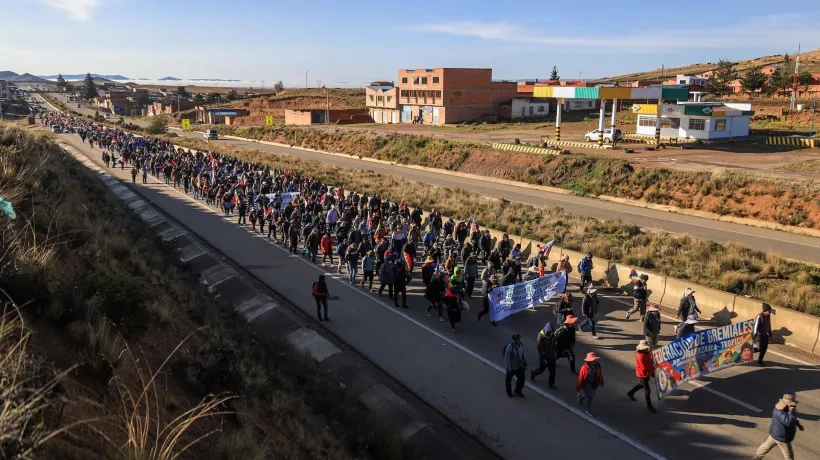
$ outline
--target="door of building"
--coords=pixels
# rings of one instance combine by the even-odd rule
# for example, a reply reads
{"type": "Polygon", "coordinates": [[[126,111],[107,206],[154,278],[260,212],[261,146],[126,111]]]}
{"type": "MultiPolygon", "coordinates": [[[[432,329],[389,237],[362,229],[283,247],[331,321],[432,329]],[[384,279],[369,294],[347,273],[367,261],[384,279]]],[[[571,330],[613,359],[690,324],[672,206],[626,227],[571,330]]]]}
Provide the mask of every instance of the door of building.
{"type": "Polygon", "coordinates": [[[530,117],[534,116],[534,106],[529,106],[529,115],[530,117]]]}
{"type": "Polygon", "coordinates": [[[439,122],[439,107],[435,107],[435,105],[432,109],[432,120],[434,124],[438,124],[439,122]]]}
{"type": "Polygon", "coordinates": [[[521,107],[521,117],[524,118],[526,117],[526,107],[521,107]]]}
{"type": "Polygon", "coordinates": [[[399,115],[398,111],[392,111],[392,123],[394,123],[395,124],[399,122],[399,115]]]}
{"type": "Polygon", "coordinates": [[[404,123],[410,123],[412,115],[411,110],[411,106],[407,105],[403,105],[401,108],[401,122],[404,123]]]}

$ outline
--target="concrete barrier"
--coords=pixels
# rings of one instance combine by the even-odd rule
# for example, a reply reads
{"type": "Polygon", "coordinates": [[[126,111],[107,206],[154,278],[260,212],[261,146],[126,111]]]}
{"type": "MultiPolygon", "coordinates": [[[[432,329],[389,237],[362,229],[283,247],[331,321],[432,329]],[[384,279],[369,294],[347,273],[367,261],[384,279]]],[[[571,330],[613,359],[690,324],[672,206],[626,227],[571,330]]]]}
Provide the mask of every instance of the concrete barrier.
{"type": "Polygon", "coordinates": [[[731,322],[734,306],[734,302],[736,295],[722,291],[712,289],[685,281],[678,280],[667,276],[666,281],[666,294],[664,297],[664,304],[671,307],[677,308],[685,290],[688,287],[696,291],[695,297],[703,318],[711,318],[715,321],[722,324],[727,324],[731,322]]]}
{"type": "MultiPolygon", "coordinates": [[[[820,337],[820,317],[813,316],[772,305],[777,314],[771,316],[772,329],[775,340],[780,341],[800,349],[813,353],[820,352],[818,348],[820,337]]],[[[762,301],[738,295],[735,300],[734,314],[737,321],[753,319],[762,311],[762,301]]]]}
{"type": "MultiPolygon", "coordinates": [[[[608,267],[610,262],[605,259],[593,258],[593,263],[592,278],[595,283],[601,283],[606,282],[608,267]]],[[[573,269],[573,274],[580,276],[578,269],[578,265],[582,258],[586,256],[586,253],[582,253],[561,248],[562,256],[569,256],[569,261],[573,269]]]]}
{"type": "MultiPolygon", "coordinates": [[[[607,272],[607,281],[610,286],[624,291],[631,295],[633,294],[633,285],[629,277],[632,267],[610,262],[609,268],[607,272]]],[[[662,304],[666,290],[666,276],[638,269],[638,274],[647,274],[649,278],[647,285],[649,295],[648,300],[651,303],[662,304]]]]}

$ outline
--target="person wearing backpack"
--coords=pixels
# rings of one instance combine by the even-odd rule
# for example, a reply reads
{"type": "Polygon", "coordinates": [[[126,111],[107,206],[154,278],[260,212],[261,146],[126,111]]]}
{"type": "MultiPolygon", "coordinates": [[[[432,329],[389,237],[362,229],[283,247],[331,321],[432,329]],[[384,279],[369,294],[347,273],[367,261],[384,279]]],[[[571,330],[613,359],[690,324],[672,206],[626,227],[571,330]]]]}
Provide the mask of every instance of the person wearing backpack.
{"type": "Polygon", "coordinates": [[[647,274],[643,274],[638,277],[632,278],[633,288],[633,307],[626,313],[625,318],[628,320],[632,314],[640,311],[640,318],[643,323],[646,313],[646,308],[648,295],[647,282],[649,278],[647,274]]]}
{"type": "Polygon", "coordinates": [[[556,349],[556,358],[567,357],[570,365],[570,370],[572,374],[577,374],[575,367],[576,362],[575,357],[575,323],[577,320],[576,316],[570,315],[563,321],[563,325],[555,332],[554,337],[556,349]]]}
{"type": "Polygon", "coordinates": [[[592,287],[592,274],[591,272],[594,266],[592,260],[593,258],[592,253],[588,253],[578,264],[579,275],[581,276],[581,283],[580,288],[582,292],[585,288],[587,281],[592,287]]]}
{"type": "Polygon", "coordinates": [[[560,323],[560,324],[564,324],[567,317],[570,316],[574,316],[574,311],[572,305],[572,294],[569,292],[565,292],[561,294],[561,295],[558,303],[556,307],[556,316],[560,323]]]}
{"type": "Polygon", "coordinates": [[[604,377],[602,369],[598,361],[598,358],[594,352],[589,352],[586,357],[578,375],[576,385],[577,397],[579,405],[586,401],[586,409],[585,413],[591,417],[595,417],[592,408],[592,403],[598,388],[604,386],[604,377]]]}
{"type": "Polygon", "coordinates": [[[379,270],[379,279],[380,285],[378,293],[381,297],[385,287],[388,287],[388,291],[390,298],[393,298],[393,289],[395,265],[391,254],[386,257],[379,270]]]}
{"type": "Polygon", "coordinates": [[[452,285],[445,292],[442,301],[447,310],[449,323],[450,321],[452,332],[456,332],[456,324],[461,321],[463,307],[461,299],[462,295],[462,291],[459,285],[452,285]]]}
{"type": "Polygon", "coordinates": [[[511,387],[512,377],[516,377],[515,395],[522,397],[524,396],[522,391],[526,380],[526,371],[527,365],[524,353],[524,348],[521,342],[521,335],[516,333],[512,337],[511,342],[504,347],[503,352],[506,370],[505,387],[508,397],[513,397],[513,392],[511,387]]]}
{"type": "Polygon", "coordinates": [[[556,355],[554,333],[552,322],[550,320],[540,332],[537,337],[537,348],[539,359],[539,365],[538,369],[532,371],[530,377],[531,381],[535,382],[535,377],[547,370],[549,371],[549,388],[555,389],[556,355]]]}
{"type": "Polygon", "coordinates": [[[314,282],[312,288],[312,294],[316,303],[318,321],[329,321],[328,314],[328,300],[330,296],[329,289],[326,283],[325,275],[320,275],[317,282],[314,282]],[[322,316],[322,307],[324,310],[324,320],[322,316]]]}
{"type": "Polygon", "coordinates": [[[650,305],[647,309],[643,324],[644,328],[644,333],[646,340],[652,348],[658,346],[658,338],[661,328],[661,320],[659,308],[655,305],[650,305]]]}
{"type": "Polygon", "coordinates": [[[431,312],[434,307],[438,310],[439,321],[443,323],[442,310],[442,302],[445,291],[447,289],[445,277],[438,267],[436,267],[429,283],[425,289],[425,297],[430,303],[426,312],[428,317],[431,316],[431,312]]]}
{"type": "Polygon", "coordinates": [[[401,294],[402,302],[401,307],[408,310],[407,299],[407,291],[406,287],[407,285],[408,265],[403,255],[400,252],[398,258],[396,261],[394,266],[393,289],[395,295],[394,300],[394,304],[396,308],[399,308],[399,297],[401,294]]]}

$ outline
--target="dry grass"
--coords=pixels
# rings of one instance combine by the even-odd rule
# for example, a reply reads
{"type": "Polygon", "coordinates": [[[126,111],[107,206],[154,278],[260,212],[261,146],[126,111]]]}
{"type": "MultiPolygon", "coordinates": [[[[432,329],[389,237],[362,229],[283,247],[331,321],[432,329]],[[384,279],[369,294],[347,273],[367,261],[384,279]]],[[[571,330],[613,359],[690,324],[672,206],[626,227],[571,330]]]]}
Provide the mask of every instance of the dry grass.
{"type": "MultiPolygon", "coordinates": [[[[217,438],[222,429],[229,433],[252,427],[256,446],[272,458],[297,458],[305,451],[327,459],[371,458],[405,460],[413,457],[412,451],[394,434],[386,431],[358,401],[339,389],[338,381],[284,341],[260,345],[244,318],[227,304],[215,300],[199,285],[197,277],[177,267],[172,256],[156,240],[155,235],[86,168],[65,154],[48,139],[9,125],[0,124],[0,195],[12,203],[18,219],[0,218],[0,289],[29,303],[25,314],[39,318],[29,344],[32,352],[64,369],[76,369],[59,383],[64,404],[59,417],[48,417],[31,409],[27,435],[14,437],[25,444],[7,447],[53,459],[127,458],[131,459],[212,458],[217,445],[235,445],[217,438]],[[286,403],[275,400],[277,394],[287,394],[286,403]]],[[[50,369],[26,358],[23,370],[50,369]]],[[[26,381],[33,388],[44,381],[31,378],[26,381]]]]}
{"type": "Polygon", "coordinates": [[[812,160],[794,163],[783,166],[778,169],[789,171],[808,173],[815,173],[820,174],[820,159],[812,160]]]}
{"type": "MultiPolygon", "coordinates": [[[[732,244],[723,245],[686,236],[678,236],[657,232],[642,232],[638,227],[618,221],[598,220],[569,213],[560,208],[537,207],[525,204],[488,198],[463,189],[450,189],[374,173],[337,167],[284,155],[276,155],[243,148],[211,144],[192,139],[173,139],[177,144],[204,151],[213,150],[280,169],[296,171],[307,176],[320,178],[328,183],[344,185],[344,189],[379,194],[397,202],[403,198],[410,205],[429,210],[434,208],[446,215],[465,218],[472,214],[481,225],[542,241],[557,239],[562,247],[583,252],[591,251],[597,256],[719,289],[741,294],[748,294],[775,304],[816,315],[820,314],[820,268],[787,261],[774,255],[732,244]],[[773,273],[783,280],[778,289],[772,289],[765,283],[773,273]]],[[[733,174],[717,173],[702,185],[730,189],[746,179],[733,174]]],[[[614,173],[611,169],[599,170],[602,179],[614,173]]]]}

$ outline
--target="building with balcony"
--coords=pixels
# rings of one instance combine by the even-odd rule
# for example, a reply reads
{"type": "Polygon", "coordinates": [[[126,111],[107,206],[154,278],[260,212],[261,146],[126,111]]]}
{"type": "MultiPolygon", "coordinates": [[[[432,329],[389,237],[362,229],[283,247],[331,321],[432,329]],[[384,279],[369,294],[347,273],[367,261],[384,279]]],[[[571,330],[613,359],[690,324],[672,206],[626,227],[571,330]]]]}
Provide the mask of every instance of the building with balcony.
{"type": "Polygon", "coordinates": [[[401,69],[398,73],[398,97],[400,116],[400,122],[438,125],[474,121],[497,121],[502,103],[509,108],[509,103],[517,94],[517,82],[497,82],[492,80],[492,69],[454,68],[436,68],[434,69],[401,69]]]}
{"type": "Polygon", "coordinates": [[[399,91],[391,82],[374,82],[365,88],[366,106],[374,122],[379,123],[400,123],[400,114],[398,97],[399,91]]]}

